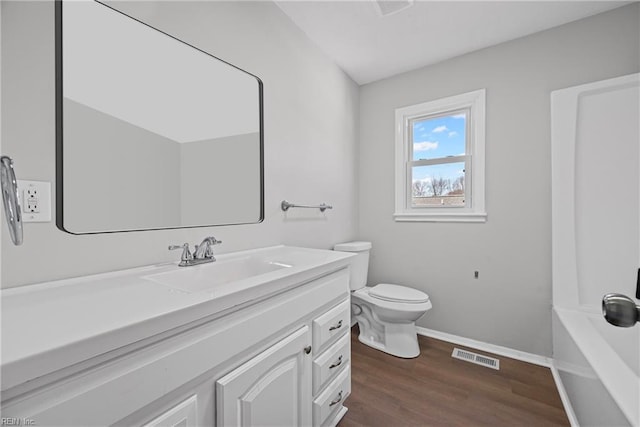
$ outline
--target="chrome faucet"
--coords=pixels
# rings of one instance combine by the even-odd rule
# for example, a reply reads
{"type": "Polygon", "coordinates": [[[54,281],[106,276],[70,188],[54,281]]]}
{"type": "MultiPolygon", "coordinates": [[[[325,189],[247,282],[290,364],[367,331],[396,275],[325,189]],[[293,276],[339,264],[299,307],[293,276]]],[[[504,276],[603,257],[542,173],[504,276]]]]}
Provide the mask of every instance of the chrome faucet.
{"type": "Polygon", "coordinates": [[[181,245],[171,245],[167,248],[170,250],[182,249],[181,262],[177,265],[182,267],[196,265],[215,261],[212,246],[217,245],[222,243],[222,241],[218,240],[214,237],[210,236],[205,238],[200,245],[195,245],[195,251],[191,253],[188,242],[181,245]]]}
{"type": "Polygon", "coordinates": [[[223,242],[218,240],[215,237],[211,236],[204,238],[200,245],[195,245],[194,259],[208,259],[211,261],[215,261],[215,256],[214,258],[212,246],[221,244],[223,242]]]}

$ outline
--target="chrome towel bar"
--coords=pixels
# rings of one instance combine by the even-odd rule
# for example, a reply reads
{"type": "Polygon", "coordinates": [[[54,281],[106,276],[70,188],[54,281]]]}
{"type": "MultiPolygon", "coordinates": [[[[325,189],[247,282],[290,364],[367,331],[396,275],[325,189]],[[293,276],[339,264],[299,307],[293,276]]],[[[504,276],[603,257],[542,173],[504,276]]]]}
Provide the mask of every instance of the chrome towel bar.
{"type": "Polygon", "coordinates": [[[327,209],[333,209],[333,207],[324,203],[323,203],[319,205],[300,205],[291,203],[285,200],[284,199],[281,203],[281,209],[286,212],[289,208],[309,208],[318,209],[322,212],[323,212],[327,209]]]}
{"type": "Polygon", "coordinates": [[[23,241],[23,231],[21,210],[18,195],[17,181],[14,170],[12,158],[5,156],[0,156],[0,173],[1,189],[6,220],[8,225],[11,239],[16,246],[21,245],[23,241]]]}

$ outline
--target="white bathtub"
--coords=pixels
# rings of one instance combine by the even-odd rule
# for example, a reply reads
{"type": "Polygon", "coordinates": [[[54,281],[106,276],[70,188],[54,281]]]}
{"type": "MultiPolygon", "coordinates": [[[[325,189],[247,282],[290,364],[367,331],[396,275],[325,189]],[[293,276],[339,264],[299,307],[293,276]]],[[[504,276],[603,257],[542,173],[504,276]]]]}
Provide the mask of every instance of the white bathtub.
{"type": "Polygon", "coordinates": [[[554,355],[554,366],[558,371],[560,380],[568,398],[576,421],[582,426],[640,426],[640,327],[626,328],[617,328],[606,323],[601,314],[577,310],[554,308],[553,323],[554,355]]]}
{"type": "Polygon", "coordinates": [[[640,261],[640,73],[555,91],[551,96],[552,126],[552,162],[553,358],[560,390],[566,392],[564,400],[573,423],[583,426],[640,426],[640,324],[630,328],[618,328],[606,323],[600,311],[600,303],[604,294],[612,292],[635,296],[637,271],[640,261]],[[601,178],[604,174],[617,185],[606,184],[601,178]]]}

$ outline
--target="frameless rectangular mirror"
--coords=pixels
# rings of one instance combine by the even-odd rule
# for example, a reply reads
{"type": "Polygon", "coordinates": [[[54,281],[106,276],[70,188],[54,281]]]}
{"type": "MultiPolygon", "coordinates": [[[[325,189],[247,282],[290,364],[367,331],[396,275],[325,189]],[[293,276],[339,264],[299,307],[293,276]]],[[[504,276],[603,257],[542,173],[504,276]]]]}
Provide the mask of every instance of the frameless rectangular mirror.
{"type": "Polygon", "coordinates": [[[253,75],[99,2],[85,1],[56,1],[56,170],[56,224],[61,230],[78,234],[252,223],[263,220],[263,149],[262,82],[253,75]]]}

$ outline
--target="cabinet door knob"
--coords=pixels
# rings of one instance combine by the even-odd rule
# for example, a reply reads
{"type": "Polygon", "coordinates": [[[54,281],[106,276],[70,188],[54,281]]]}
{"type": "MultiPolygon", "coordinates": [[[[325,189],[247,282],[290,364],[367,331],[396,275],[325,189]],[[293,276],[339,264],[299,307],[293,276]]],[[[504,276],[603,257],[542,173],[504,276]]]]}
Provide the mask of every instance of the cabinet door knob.
{"type": "Polygon", "coordinates": [[[306,354],[310,354],[312,349],[312,346],[308,346],[303,349],[303,350],[305,353],[306,354]]]}
{"type": "Polygon", "coordinates": [[[332,331],[338,329],[342,327],[342,323],[343,323],[341,319],[336,325],[330,327],[329,330],[330,331],[332,331]]]}

